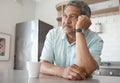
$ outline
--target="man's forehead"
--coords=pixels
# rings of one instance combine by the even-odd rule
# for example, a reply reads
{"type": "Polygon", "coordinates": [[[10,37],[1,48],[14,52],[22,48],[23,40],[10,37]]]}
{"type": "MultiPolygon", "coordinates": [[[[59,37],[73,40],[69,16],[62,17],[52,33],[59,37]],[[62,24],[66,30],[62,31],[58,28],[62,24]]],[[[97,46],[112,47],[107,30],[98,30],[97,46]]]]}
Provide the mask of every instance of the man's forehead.
{"type": "Polygon", "coordinates": [[[64,11],[64,13],[68,13],[79,14],[81,13],[79,8],[74,6],[67,6],[64,11]]]}

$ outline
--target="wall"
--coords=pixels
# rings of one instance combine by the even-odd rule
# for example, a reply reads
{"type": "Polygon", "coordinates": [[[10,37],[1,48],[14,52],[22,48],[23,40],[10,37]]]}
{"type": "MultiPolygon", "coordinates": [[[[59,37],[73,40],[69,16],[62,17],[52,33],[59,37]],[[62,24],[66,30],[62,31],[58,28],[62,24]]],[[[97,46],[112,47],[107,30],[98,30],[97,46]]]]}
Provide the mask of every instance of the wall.
{"type": "Polygon", "coordinates": [[[36,5],[36,10],[35,14],[36,18],[38,18],[48,23],[53,25],[54,27],[58,27],[58,24],[56,19],[57,17],[56,4],[58,4],[58,3],[66,0],[45,0],[43,1],[38,1],[36,5]]]}
{"type": "MultiPolygon", "coordinates": [[[[95,23],[101,23],[102,27],[101,25],[101,31],[102,29],[103,33],[99,34],[102,38],[104,40],[104,44],[101,57],[102,59],[102,61],[112,61],[114,62],[119,61],[120,63],[120,57],[119,53],[120,47],[120,42],[119,44],[120,40],[119,36],[120,34],[120,22],[119,24],[120,20],[120,12],[112,12],[112,13],[100,15],[96,15],[98,16],[94,18],[92,18],[92,23],[93,23],[91,27],[90,26],[91,30],[96,31],[94,30],[98,27],[94,26],[97,24],[95,23]]],[[[101,9],[105,8],[118,6],[120,4],[119,0],[110,0],[108,1],[99,3],[91,5],[90,8],[91,6],[93,10],[101,9]]]]}
{"type": "Polygon", "coordinates": [[[104,32],[99,34],[104,41],[103,51],[102,52],[102,56],[101,54],[102,61],[111,61],[115,62],[113,61],[119,61],[120,63],[120,52],[119,54],[120,48],[120,37],[119,39],[120,31],[120,14],[113,13],[116,15],[111,14],[113,15],[106,15],[101,17],[93,18],[92,19],[92,23],[93,23],[91,27],[90,26],[91,30],[95,31],[96,26],[94,25],[97,23],[101,23],[102,25],[102,30],[104,32]]]}
{"type": "Polygon", "coordinates": [[[34,19],[35,15],[35,2],[34,2],[31,0],[0,0],[0,32],[3,32],[11,35],[12,40],[11,40],[10,55],[9,60],[4,61],[0,61],[0,69],[11,69],[13,68],[14,56],[14,51],[15,41],[14,43],[15,37],[15,24],[19,22],[30,20],[34,19]]]}

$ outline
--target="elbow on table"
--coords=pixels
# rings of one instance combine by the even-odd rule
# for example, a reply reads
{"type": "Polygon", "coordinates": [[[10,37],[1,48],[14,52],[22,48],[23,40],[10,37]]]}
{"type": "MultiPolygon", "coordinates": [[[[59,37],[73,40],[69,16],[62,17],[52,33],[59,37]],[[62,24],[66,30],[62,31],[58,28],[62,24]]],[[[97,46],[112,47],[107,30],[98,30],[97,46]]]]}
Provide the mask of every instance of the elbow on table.
{"type": "Polygon", "coordinates": [[[94,63],[91,67],[86,69],[86,71],[87,75],[90,75],[97,69],[98,65],[97,63],[98,62],[94,63]]]}

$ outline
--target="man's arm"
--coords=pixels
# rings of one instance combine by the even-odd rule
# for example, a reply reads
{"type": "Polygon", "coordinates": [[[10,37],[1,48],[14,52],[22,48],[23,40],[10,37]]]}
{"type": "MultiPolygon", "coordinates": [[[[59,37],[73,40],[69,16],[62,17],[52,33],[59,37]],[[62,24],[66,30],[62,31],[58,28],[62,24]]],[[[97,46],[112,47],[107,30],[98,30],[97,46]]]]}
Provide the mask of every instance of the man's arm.
{"type": "MultiPolygon", "coordinates": [[[[87,46],[87,45],[84,35],[80,32],[76,32],[76,55],[77,65],[83,68],[84,68],[85,72],[86,70],[87,75],[90,75],[96,68],[98,64],[97,63],[91,55],[87,46]]],[[[91,21],[90,20],[87,16],[83,15],[81,15],[80,17],[79,15],[78,21],[76,25],[76,29],[86,29],[91,25],[91,21]]]]}
{"type": "Polygon", "coordinates": [[[85,69],[86,73],[89,75],[95,70],[98,65],[97,64],[97,63],[91,55],[87,46],[85,38],[83,34],[78,32],[76,34],[76,55],[77,65],[85,69]]]}
{"type": "Polygon", "coordinates": [[[65,67],[56,66],[52,64],[47,61],[41,61],[40,73],[47,74],[48,75],[52,75],[61,77],[72,80],[86,79],[86,74],[85,73],[81,73],[81,71],[84,72],[84,70],[76,65],[74,64],[70,66],[65,68],[65,67]]]}
{"type": "Polygon", "coordinates": [[[44,74],[52,75],[61,77],[62,75],[63,70],[64,72],[64,67],[60,67],[56,66],[55,65],[50,63],[47,61],[41,61],[40,64],[41,62],[40,72],[44,74]]]}

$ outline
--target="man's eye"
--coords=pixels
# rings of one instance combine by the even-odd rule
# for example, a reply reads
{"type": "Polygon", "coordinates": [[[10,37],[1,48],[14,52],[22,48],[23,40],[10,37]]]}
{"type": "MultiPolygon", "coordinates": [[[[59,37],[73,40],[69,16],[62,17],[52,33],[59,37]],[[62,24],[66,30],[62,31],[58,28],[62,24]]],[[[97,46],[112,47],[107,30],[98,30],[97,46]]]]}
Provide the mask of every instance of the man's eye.
{"type": "Polygon", "coordinates": [[[70,18],[73,19],[77,19],[79,17],[75,15],[71,15],[70,18]]]}

